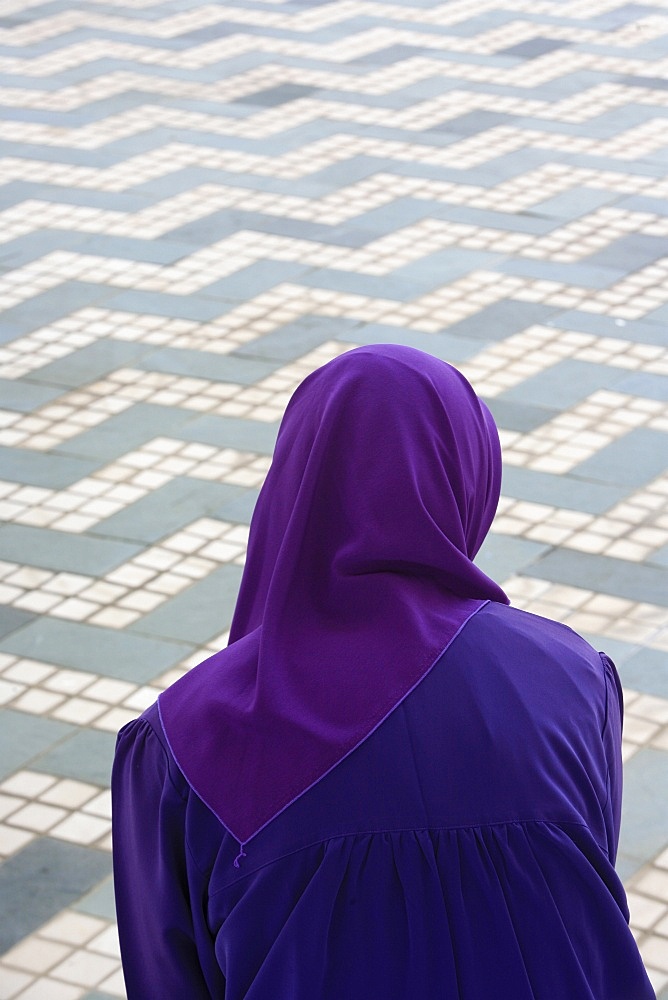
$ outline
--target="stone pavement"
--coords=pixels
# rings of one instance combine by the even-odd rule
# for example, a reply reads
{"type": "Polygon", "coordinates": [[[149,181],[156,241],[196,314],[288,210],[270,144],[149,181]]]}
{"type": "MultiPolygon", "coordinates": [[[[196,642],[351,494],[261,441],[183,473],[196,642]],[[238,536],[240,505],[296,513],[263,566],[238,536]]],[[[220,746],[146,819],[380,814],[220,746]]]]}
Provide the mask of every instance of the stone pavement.
{"type": "Polygon", "coordinates": [[[0,957],[0,1000],[96,1000],[123,996],[110,883],[108,779],[115,731],[186,669],[225,642],[255,497],[269,461],[278,420],[291,390],[309,370],[354,345],[387,341],[417,346],[459,365],[490,404],[502,430],[506,466],[501,509],[480,560],[521,606],[567,622],[616,659],[627,694],[625,806],[619,869],[628,887],[634,929],[657,992],[668,998],[668,481],[665,472],[668,282],[668,1],[579,0],[339,0],[165,0],[1,0],[0,15],[0,509],[0,957]]]}

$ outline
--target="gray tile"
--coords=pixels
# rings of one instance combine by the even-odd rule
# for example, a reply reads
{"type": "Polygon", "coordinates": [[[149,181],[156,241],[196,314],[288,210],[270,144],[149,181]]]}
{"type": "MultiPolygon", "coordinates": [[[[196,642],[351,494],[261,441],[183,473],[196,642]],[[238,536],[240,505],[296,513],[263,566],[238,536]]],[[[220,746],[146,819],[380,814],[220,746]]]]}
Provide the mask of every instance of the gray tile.
{"type": "Polygon", "coordinates": [[[636,320],[632,322],[599,314],[575,310],[569,310],[554,317],[546,325],[563,329],[592,334],[597,336],[628,340],[637,343],[645,343],[665,346],[665,326],[644,320],[636,320]]]}
{"type": "Polygon", "coordinates": [[[668,322],[668,306],[662,306],[662,307],[648,313],[644,318],[647,323],[661,324],[663,328],[664,338],[665,343],[665,333],[666,325],[668,322]]]}
{"type": "MultiPolygon", "coordinates": [[[[432,50],[423,46],[416,46],[408,44],[394,44],[386,48],[368,52],[349,61],[354,65],[390,66],[409,58],[413,58],[425,54],[431,54],[432,50]]],[[[292,0],[293,3],[297,2],[306,5],[310,0],[292,0]]],[[[328,0],[321,0],[321,2],[328,2],[328,0]]]]}
{"type": "MultiPolygon", "coordinates": [[[[665,177],[666,148],[662,147],[633,160],[633,172],[642,176],[659,179],[665,177]]],[[[584,153],[575,153],[563,152],[561,160],[564,166],[589,169],[597,171],[603,171],[610,170],[611,160],[605,155],[596,155],[584,153]]]]}
{"type": "Polygon", "coordinates": [[[111,864],[110,853],[46,837],[32,842],[0,866],[0,953],[3,953],[86,893],[109,872],[111,864]]]}
{"type": "Polygon", "coordinates": [[[665,583],[665,571],[648,564],[636,563],[605,556],[595,556],[572,550],[554,549],[523,570],[527,575],[554,582],[579,587],[635,601],[668,606],[668,593],[665,583]]]}
{"type": "Polygon", "coordinates": [[[655,400],[662,402],[668,401],[668,376],[647,372],[633,372],[615,386],[616,391],[655,400]]]}
{"type": "Polygon", "coordinates": [[[305,97],[311,96],[319,88],[303,85],[288,83],[269,88],[236,98],[238,102],[267,107],[275,107],[305,97]]]}
{"type": "Polygon", "coordinates": [[[329,340],[340,339],[342,331],[347,331],[354,338],[354,334],[360,327],[359,321],[340,317],[334,318],[315,315],[304,316],[273,331],[265,336],[249,342],[243,346],[244,357],[257,357],[268,360],[275,360],[284,363],[300,357],[329,340]]]}
{"type": "Polygon", "coordinates": [[[34,770],[108,787],[110,783],[111,769],[116,739],[116,734],[90,729],[81,729],[55,745],[30,766],[34,770]]]}
{"type": "Polygon", "coordinates": [[[106,304],[106,300],[111,296],[113,289],[109,286],[71,281],[63,283],[54,288],[32,297],[6,310],[3,317],[3,322],[16,326],[27,332],[48,324],[86,307],[106,304]]]}
{"type": "Polygon", "coordinates": [[[100,379],[120,368],[133,366],[137,360],[151,350],[150,346],[140,343],[107,339],[97,341],[66,356],[42,367],[31,373],[31,378],[37,381],[66,386],[75,388],[100,379]]]}
{"type": "Polygon", "coordinates": [[[180,437],[183,427],[193,419],[193,411],[184,408],[145,403],[139,403],[111,417],[102,423],[67,440],[58,448],[53,449],[53,454],[58,455],[63,451],[66,455],[97,459],[97,468],[113,461],[158,436],[180,437]]]}
{"type": "Polygon", "coordinates": [[[243,451],[251,451],[266,455],[272,455],[279,423],[267,423],[239,418],[226,417],[217,415],[204,415],[191,421],[182,430],[178,436],[184,440],[195,441],[220,447],[233,447],[243,451]]]}
{"type": "MultiPolygon", "coordinates": [[[[616,207],[623,210],[633,212],[641,212],[655,214],[662,216],[668,216],[668,202],[664,199],[647,195],[629,195],[628,197],[620,199],[616,201],[616,207]]],[[[666,87],[668,90],[668,81],[666,81],[666,87]]]]}
{"type": "Polygon", "coordinates": [[[35,619],[36,615],[26,611],[4,605],[0,605],[0,637],[3,637],[26,625],[31,621],[35,619]]]}
{"type": "Polygon", "coordinates": [[[622,482],[626,485],[638,487],[661,475],[665,468],[665,436],[661,431],[648,428],[636,428],[602,449],[585,461],[579,464],[574,471],[576,475],[610,483],[618,483],[622,482]]]}
{"type": "MultiPolygon", "coordinates": [[[[461,275],[475,269],[494,269],[502,259],[502,255],[483,251],[469,251],[467,255],[463,250],[453,254],[452,249],[448,248],[424,256],[417,260],[396,269],[384,280],[393,285],[395,281],[410,283],[413,287],[413,294],[410,298],[425,294],[455,280],[461,275]]],[[[386,292],[386,297],[396,298],[386,292]]]]}
{"type": "Polygon", "coordinates": [[[300,278],[300,283],[306,286],[377,298],[385,298],[400,302],[410,301],[418,295],[431,290],[434,282],[426,282],[423,287],[417,287],[414,280],[392,274],[385,276],[376,276],[354,272],[323,268],[311,270],[300,278]]]}
{"type": "Polygon", "coordinates": [[[141,290],[130,290],[111,295],[105,306],[110,309],[133,313],[163,316],[172,319],[183,319],[199,322],[209,322],[218,318],[227,308],[211,297],[196,293],[188,296],[141,290]]]}
{"type": "Polygon", "coordinates": [[[140,684],[146,683],[176,664],[191,652],[192,647],[184,641],[164,641],[151,637],[52,618],[43,618],[2,640],[2,649],[7,652],[65,667],[90,671],[140,684]]]}
{"type": "Polygon", "coordinates": [[[217,381],[237,383],[249,385],[272,374],[280,365],[263,359],[243,357],[238,354],[216,354],[198,350],[171,348],[163,348],[153,351],[139,362],[137,367],[145,370],[156,371],[185,376],[193,376],[217,381]]]}
{"type": "Polygon", "coordinates": [[[657,855],[665,846],[668,823],[668,771],[665,752],[649,748],[642,748],[624,766],[624,794],[619,855],[619,860],[624,863],[628,878],[629,868],[637,870],[657,855]]]}
{"type": "Polygon", "coordinates": [[[100,529],[107,536],[152,543],[175,532],[199,518],[236,501],[248,491],[245,487],[179,477],[173,480],[110,517],[100,524],[100,529]]]}
{"type": "Polygon", "coordinates": [[[487,400],[487,404],[499,428],[526,433],[536,429],[550,419],[553,414],[540,406],[515,402],[498,397],[487,400]]]}
{"type": "Polygon", "coordinates": [[[436,131],[443,130],[461,136],[471,136],[502,125],[513,125],[517,116],[501,112],[490,111],[482,109],[466,113],[453,119],[448,119],[443,125],[434,127],[436,131]]]}
{"type": "Polygon", "coordinates": [[[32,715],[15,710],[5,708],[0,710],[0,778],[4,779],[11,774],[30,765],[32,767],[37,759],[54,744],[66,737],[74,731],[74,726],[54,720],[32,715]]]}
{"type": "Polygon", "coordinates": [[[501,583],[515,573],[525,572],[550,548],[546,544],[518,537],[490,533],[487,537],[474,562],[489,576],[501,583]]]}
{"type": "Polygon", "coordinates": [[[257,500],[260,490],[252,489],[244,492],[232,499],[224,503],[219,507],[210,511],[210,516],[240,524],[250,524],[251,519],[257,500]]]}
{"type": "MultiPolygon", "coordinates": [[[[49,202],[131,213],[139,211],[147,205],[147,198],[132,191],[110,191],[87,188],[67,187],[56,184],[40,184],[30,181],[15,181],[4,186],[0,193],[0,205],[10,207],[34,198],[49,202]]],[[[56,112],[52,109],[48,109],[39,114],[33,109],[34,117],[27,119],[28,108],[15,109],[18,121],[33,120],[43,124],[55,125],[56,112]]],[[[3,108],[3,117],[7,116],[10,109],[3,108]]],[[[71,122],[71,112],[65,121],[65,125],[71,122]]]]}
{"type": "MultiPolygon", "coordinates": [[[[414,224],[432,215],[432,203],[422,199],[406,197],[400,197],[390,202],[363,212],[355,219],[356,225],[368,233],[371,239],[391,233],[400,228],[414,224]]],[[[435,203],[437,207],[442,209],[439,203],[435,203]]]]}
{"type": "Polygon", "coordinates": [[[634,489],[630,486],[602,483],[569,475],[557,475],[506,465],[503,470],[502,493],[507,496],[523,500],[557,506],[592,514],[602,514],[627,497],[634,489]]]}
{"type": "Polygon", "coordinates": [[[201,246],[222,240],[226,236],[242,230],[246,230],[283,236],[296,239],[304,239],[345,246],[362,246],[374,238],[374,233],[348,224],[335,227],[300,219],[263,214],[259,212],[226,209],[188,223],[171,231],[172,238],[201,246]]]}
{"type": "Polygon", "coordinates": [[[136,261],[164,265],[170,265],[190,255],[194,248],[188,243],[181,243],[166,237],[147,239],[96,234],[88,239],[78,248],[79,252],[104,257],[127,259],[129,269],[136,261]]]}
{"type": "Polygon", "coordinates": [[[583,630],[580,634],[597,650],[605,652],[613,661],[617,667],[618,671],[623,667],[624,662],[637,652],[641,647],[623,641],[619,639],[601,635],[583,630]]]}
{"type": "Polygon", "coordinates": [[[24,331],[20,326],[5,321],[4,317],[0,329],[0,344],[8,343],[23,335],[24,331]]]}
{"type": "Polygon", "coordinates": [[[619,83],[625,86],[646,88],[660,90],[668,90],[668,81],[665,77],[648,75],[620,76],[619,83]]]}
{"type": "Polygon", "coordinates": [[[395,344],[416,348],[450,363],[456,364],[467,360],[480,350],[481,343],[451,335],[450,329],[443,332],[429,334],[418,331],[381,323],[364,323],[346,333],[336,332],[335,340],[361,345],[380,344],[395,344]]]}
{"type": "Polygon", "coordinates": [[[535,324],[544,324],[557,312],[556,308],[537,303],[530,303],[506,299],[481,309],[475,314],[448,327],[448,331],[451,335],[485,341],[500,341],[535,324]]]}
{"type": "Polygon", "coordinates": [[[576,405],[598,390],[616,388],[616,384],[629,374],[622,369],[611,369],[609,366],[571,359],[566,359],[550,366],[500,394],[498,398],[505,401],[532,405],[560,412],[576,405]]]}
{"type": "Polygon", "coordinates": [[[22,412],[29,412],[51,401],[60,395],[62,390],[56,387],[41,385],[18,379],[12,380],[0,378],[0,408],[22,412]]]}
{"type": "Polygon", "coordinates": [[[527,258],[511,258],[499,266],[498,270],[505,274],[541,281],[561,282],[567,285],[598,290],[606,289],[626,276],[626,271],[619,262],[614,266],[600,266],[591,262],[588,258],[572,263],[558,263],[548,260],[535,260],[527,258]]]}
{"type": "Polygon", "coordinates": [[[201,644],[220,634],[231,622],[242,573],[241,567],[233,565],[223,565],[155,610],[129,626],[128,631],[170,639],[179,639],[201,644]]]}
{"type": "MultiPolygon", "coordinates": [[[[429,210],[425,215],[443,220],[499,230],[503,232],[520,233],[539,236],[551,234],[556,229],[554,218],[536,214],[534,210],[523,214],[516,214],[479,208],[474,205],[454,205],[433,201],[423,201],[429,210]]],[[[507,255],[457,247],[456,259],[470,261],[469,271],[482,265],[486,257],[493,261],[505,261],[507,255]]]]}
{"type": "Polygon", "coordinates": [[[599,251],[587,258],[588,266],[617,269],[622,268],[630,272],[638,270],[651,264],[665,256],[665,238],[637,233],[631,233],[619,239],[615,240],[599,251]]]}
{"type": "MultiPolygon", "coordinates": [[[[19,268],[38,260],[47,253],[59,251],[81,252],[86,238],[84,234],[61,230],[38,230],[7,242],[3,245],[0,257],[0,266],[9,269],[19,268]]],[[[17,149],[12,155],[20,155],[17,149]]]]}
{"type": "Polygon", "coordinates": [[[73,908],[79,912],[107,920],[114,920],[116,916],[113,881],[112,876],[103,881],[75,904],[73,908]]]}
{"type": "Polygon", "coordinates": [[[236,299],[253,299],[264,291],[269,291],[282,282],[298,282],[312,269],[309,265],[295,262],[268,259],[259,261],[241,269],[232,274],[213,283],[203,290],[203,294],[213,299],[225,300],[236,299]]]}
{"type": "Polygon", "coordinates": [[[0,530],[0,559],[58,571],[66,571],[90,575],[103,574],[125,562],[140,551],[141,546],[121,541],[64,532],[42,528],[16,524],[5,524],[0,530]]]}
{"type": "Polygon", "coordinates": [[[63,489],[89,475],[99,467],[99,462],[68,456],[64,456],[24,449],[0,446],[0,474],[3,479],[27,485],[56,489],[63,489]]]}
{"type": "Polygon", "coordinates": [[[565,47],[569,47],[570,43],[566,41],[541,36],[537,36],[507,48],[499,50],[498,55],[514,56],[525,59],[533,59],[565,47]]]}
{"type": "Polygon", "coordinates": [[[593,212],[597,209],[614,202],[619,205],[618,191],[606,191],[586,186],[584,187],[576,187],[558,194],[541,202],[533,204],[530,211],[558,219],[562,222],[570,221],[593,212]]]}
{"type": "Polygon", "coordinates": [[[657,565],[663,566],[668,568],[668,544],[662,546],[657,550],[654,551],[651,556],[651,562],[657,565]]]}
{"type": "Polygon", "coordinates": [[[628,659],[617,663],[618,668],[623,685],[629,688],[662,698],[668,699],[668,659],[663,651],[646,648],[641,648],[632,654],[628,659]]]}

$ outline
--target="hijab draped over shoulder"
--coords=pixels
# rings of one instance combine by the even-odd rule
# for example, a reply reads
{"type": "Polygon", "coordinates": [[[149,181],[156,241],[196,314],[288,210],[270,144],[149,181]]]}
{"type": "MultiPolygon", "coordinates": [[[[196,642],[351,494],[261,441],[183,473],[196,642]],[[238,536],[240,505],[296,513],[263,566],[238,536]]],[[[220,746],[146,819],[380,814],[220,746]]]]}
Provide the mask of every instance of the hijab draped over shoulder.
{"type": "Polygon", "coordinates": [[[505,593],[472,562],[485,537],[498,504],[501,475],[500,441],[491,415],[462,375],[446,363],[411,348],[383,345],[353,349],[309,375],[293,394],[280,427],[273,460],[252,518],[247,559],[232,624],[229,646],[205,661],[159,697],[161,720],[173,754],[189,784],[242,846],[366,739],[424,677],[470,617],[488,601],[507,603],[505,593]]]}

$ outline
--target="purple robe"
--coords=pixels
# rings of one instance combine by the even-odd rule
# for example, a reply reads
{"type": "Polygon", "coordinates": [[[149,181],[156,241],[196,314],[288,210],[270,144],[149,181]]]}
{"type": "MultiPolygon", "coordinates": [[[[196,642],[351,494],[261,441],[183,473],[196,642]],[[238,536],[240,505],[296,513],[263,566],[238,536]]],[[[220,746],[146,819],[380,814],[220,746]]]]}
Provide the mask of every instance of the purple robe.
{"type": "MultiPolygon", "coordinates": [[[[613,664],[565,626],[490,601],[470,618],[435,665],[368,738],[251,839],[238,869],[234,865],[238,842],[190,786],[173,758],[156,705],[121,731],[113,774],[115,875],[120,937],[129,1000],[544,1000],[651,1000],[654,996],[629,927],[625,893],[614,869],[621,805],[621,690],[613,664]]],[[[198,669],[213,688],[221,682],[222,663],[214,658],[198,669]]]]}

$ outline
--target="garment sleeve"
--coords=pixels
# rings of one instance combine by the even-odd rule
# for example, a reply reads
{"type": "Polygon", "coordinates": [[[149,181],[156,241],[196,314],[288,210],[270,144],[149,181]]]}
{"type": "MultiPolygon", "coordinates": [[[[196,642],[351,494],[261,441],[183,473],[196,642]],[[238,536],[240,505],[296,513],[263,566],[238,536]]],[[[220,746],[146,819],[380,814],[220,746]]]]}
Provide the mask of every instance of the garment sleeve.
{"type": "Polygon", "coordinates": [[[224,982],[216,961],[211,937],[207,930],[200,901],[193,899],[191,867],[185,835],[187,786],[181,789],[176,787],[167,753],[149,722],[138,718],[119,733],[112,777],[114,879],[120,942],[128,1000],[209,1000],[214,996],[219,1000],[224,997],[224,982]]]}
{"type": "Polygon", "coordinates": [[[615,861],[619,840],[621,817],[623,776],[622,775],[622,757],[621,753],[623,716],[624,710],[622,687],[614,662],[604,653],[600,654],[604,669],[606,690],[606,716],[602,735],[608,771],[608,798],[605,818],[608,829],[608,852],[611,862],[615,861]]]}

